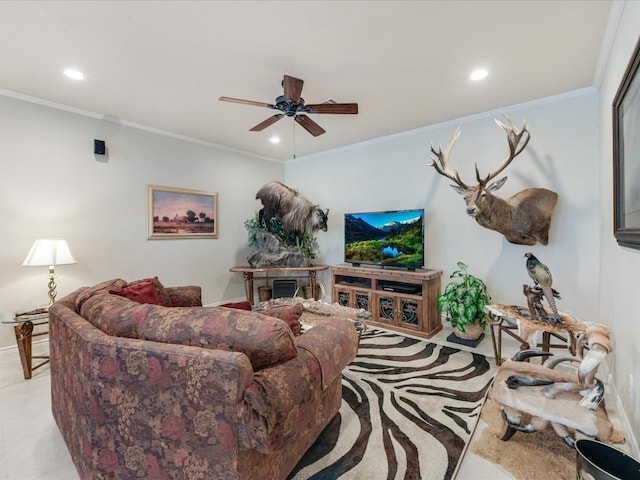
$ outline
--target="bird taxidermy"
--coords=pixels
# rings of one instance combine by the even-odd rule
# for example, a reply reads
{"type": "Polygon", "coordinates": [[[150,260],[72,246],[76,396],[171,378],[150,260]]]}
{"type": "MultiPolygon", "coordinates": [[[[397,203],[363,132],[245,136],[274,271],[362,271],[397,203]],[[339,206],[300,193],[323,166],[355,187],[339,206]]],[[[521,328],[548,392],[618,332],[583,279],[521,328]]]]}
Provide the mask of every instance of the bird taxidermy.
{"type": "Polygon", "coordinates": [[[527,297],[529,309],[532,315],[538,317],[551,320],[557,323],[560,321],[560,316],[555,302],[555,298],[561,298],[559,293],[552,288],[553,278],[550,270],[548,266],[540,262],[537,257],[530,252],[525,253],[527,273],[534,283],[534,288],[524,286],[523,291],[527,297]],[[542,307],[541,300],[542,295],[545,298],[552,313],[551,315],[542,307]]]}
{"type": "Polygon", "coordinates": [[[465,182],[449,162],[449,156],[460,135],[460,128],[456,131],[444,152],[440,146],[437,150],[431,145],[432,165],[439,174],[453,181],[455,185],[451,185],[457,193],[463,195],[467,206],[466,211],[481,226],[501,233],[510,243],[526,245],[547,244],[551,218],[557,202],[558,194],[545,188],[527,188],[506,199],[496,196],[491,193],[502,187],[507,180],[506,176],[492,182],[526,147],[531,138],[526,123],[520,130],[507,116],[508,126],[496,119],[496,123],[507,135],[509,150],[505,158],[494,171],[482,177],[475,166],[477,184],[473,185],[465,182]]]}

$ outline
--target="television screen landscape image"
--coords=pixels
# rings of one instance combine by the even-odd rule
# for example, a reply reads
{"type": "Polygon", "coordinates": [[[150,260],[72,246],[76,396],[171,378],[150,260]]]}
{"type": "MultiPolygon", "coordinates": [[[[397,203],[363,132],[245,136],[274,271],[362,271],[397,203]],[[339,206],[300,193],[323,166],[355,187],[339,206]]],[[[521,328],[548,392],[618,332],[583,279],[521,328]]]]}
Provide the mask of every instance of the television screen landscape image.
{"type": "Polygon", "coordinates": [[[422,268],[424,264],[424,210],[420,209],[377,212],[345,213],[345,262],[356,265],[363,264],[413,269],[422,268]]]}

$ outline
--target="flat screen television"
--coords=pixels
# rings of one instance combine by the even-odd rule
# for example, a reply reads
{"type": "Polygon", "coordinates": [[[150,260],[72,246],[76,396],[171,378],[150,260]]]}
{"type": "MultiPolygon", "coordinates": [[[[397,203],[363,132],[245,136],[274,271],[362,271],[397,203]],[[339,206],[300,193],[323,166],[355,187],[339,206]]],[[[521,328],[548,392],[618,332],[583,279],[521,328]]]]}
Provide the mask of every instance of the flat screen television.
{"type": "Polygon", "coordinates": [[[424,209],[403,210],[351,213],[345,213],[345,262],[355,265],[362,264],[411,269],[424,268],[424,209]]]}

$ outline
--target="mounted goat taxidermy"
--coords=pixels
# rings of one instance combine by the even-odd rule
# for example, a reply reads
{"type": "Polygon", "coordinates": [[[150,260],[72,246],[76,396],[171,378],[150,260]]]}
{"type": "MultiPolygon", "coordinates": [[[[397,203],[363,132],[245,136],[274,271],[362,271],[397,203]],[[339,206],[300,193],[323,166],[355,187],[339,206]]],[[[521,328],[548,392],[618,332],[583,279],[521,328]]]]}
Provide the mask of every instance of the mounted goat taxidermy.
{"type": "Polygon", "coordinates": [[[275,216],[280,218],[286,233],[293,233],[301,240],[305,233],[311,237],[318,230],[327,231],[327,222],[329,210],[324,211],[312,203],[297,191],[277,181],[272,181],[262,186],[256,194],[256,199],[261,200],[263,207],[259,213],[259,222],[268,229],[271,219],[275,216]]]}
{"type": "Polygon", "coordinates": [[[496,119],[496,123],[506,132],[509,148],[509,152],[498,168],[484,177],[481,177],[476,163],[476,173],[477,185],[470,185],[464,182],[457,171],[449,164],[449,156],[460,134],[460,128],[456,131],[445,151],[431,147],[433,166],[437,172],[456,183],[452,186],[459,194],[463,195],[467,206],[467,213],[475,219],[477,223],[484,227],[501,233],[511,244],[534,245],[538,242],[544,245],[548,245],[548,232],[558,196],[555,192],[542,188],[529,188],[521,191],[507,199],[495,196],[491,193],[503,186],[507,179],[507,176],[490,183],[500,173],[523,151],[531,138],[526,124],[519,130],[507,116],[509,127],[496,119]]]}

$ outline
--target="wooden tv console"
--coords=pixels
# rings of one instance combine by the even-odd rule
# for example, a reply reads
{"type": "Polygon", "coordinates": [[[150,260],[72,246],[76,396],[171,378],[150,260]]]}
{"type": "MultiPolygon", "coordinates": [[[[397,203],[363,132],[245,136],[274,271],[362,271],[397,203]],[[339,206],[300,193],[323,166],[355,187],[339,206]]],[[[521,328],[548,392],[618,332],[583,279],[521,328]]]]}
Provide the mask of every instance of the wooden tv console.
{"type": "Polygon", "coordinates": [[[372,317],[366,323],[427,338],[432,336],[442,329],[442,325],[437,300],[440,293],[442,271],[429,269],[412,271],[359,267],[344,265],[331,266],[332,278],[332,300],[340,305],[355,308],[361,308],[372,312],[372,317]]]}

